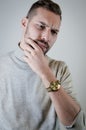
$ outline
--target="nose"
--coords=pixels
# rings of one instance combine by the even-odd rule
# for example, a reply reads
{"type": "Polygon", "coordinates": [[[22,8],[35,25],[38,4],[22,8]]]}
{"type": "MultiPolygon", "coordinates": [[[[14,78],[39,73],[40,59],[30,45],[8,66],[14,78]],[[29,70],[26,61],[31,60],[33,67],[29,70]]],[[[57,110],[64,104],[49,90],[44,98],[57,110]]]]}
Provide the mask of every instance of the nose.
{"type": "Polygon", "coordinates": [[[51,41],[50,40],[51,34],[49,29],[48,29],[42,32],[42,39],[47,42],[51,41]]]}

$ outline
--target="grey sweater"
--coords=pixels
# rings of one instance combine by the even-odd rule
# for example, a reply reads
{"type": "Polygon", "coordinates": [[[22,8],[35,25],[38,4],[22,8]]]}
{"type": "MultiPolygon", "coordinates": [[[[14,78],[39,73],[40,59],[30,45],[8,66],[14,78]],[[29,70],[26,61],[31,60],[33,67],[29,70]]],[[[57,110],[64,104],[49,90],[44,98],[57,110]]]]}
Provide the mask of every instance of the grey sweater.
{"type": "MultiPolygon", "coordinates": [[[[0,57],[0,130],[66,130],[67,128],[61,124],[55,111],[53,104],[50,99],[48,93],[45,88],[40,78],[37,74],[33,72],[29,65],[23,61],[22,56],[24,55],[23,51],[18,48],[16,49],[18,50],[8,53],[6,56],[0,57]]],[[[67,66],[64,62],[60,61],[56,61],[46,56],[47,59],[50,67],[52,70],[55,76],[59,78],[57,79],[60,80],[62,85],[67,92],[73,99],[74,100],[76,100],[74,96],[72,82],[70,73],[67,66]]],[[[83,112],[81,111],[77,117],[76,121],[75,119],[74,127],[69,129],[72,130],[85,130],[86,125],[85,116],[83,112]]]]}

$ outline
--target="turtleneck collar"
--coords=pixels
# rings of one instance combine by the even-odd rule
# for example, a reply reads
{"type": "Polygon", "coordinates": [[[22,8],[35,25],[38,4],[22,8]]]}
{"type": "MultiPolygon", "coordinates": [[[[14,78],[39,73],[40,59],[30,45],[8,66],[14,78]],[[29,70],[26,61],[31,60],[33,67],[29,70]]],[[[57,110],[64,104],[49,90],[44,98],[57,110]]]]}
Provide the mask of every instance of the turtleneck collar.
{"type": "MultiPolygon", "coordinates": [[[[24,53],[23,49],[21,49],[19,42],[17,46],[17,47],[14,53],[14,56],[18,62],[18,63],[22,64],[22,67],[26,67],[30,68],[28,64],[24,61],[23,56],[24,58],[24,53]]],[[[45,57],[47,58],[49,64],[49,57],[46,55],[45,57]]]]}
{"type": "Polygon", "coordinates": [[[22,68],[27,69],[25,68],[30,68],[28,64],[24,61],[23,56],[24,58],[24,52],[19,46],[18,44],[14,52],[14,53],[11,54],[12,59],[22,68]]]}

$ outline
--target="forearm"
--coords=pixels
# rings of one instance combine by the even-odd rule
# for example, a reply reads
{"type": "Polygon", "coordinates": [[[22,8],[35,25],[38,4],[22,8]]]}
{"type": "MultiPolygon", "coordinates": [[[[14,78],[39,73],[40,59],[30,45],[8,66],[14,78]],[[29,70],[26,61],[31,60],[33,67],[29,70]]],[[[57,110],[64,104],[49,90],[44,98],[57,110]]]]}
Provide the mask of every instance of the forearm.
{"type": "MultiPolygon", "coordinates": [[[[61,86],[59,90],[55,92],[49,92],[49,95],[53,103],[57,114],[60,120],[63,124],[67,126],[67,125],[71,125],[77,115],[80,110],[80,108],[78,104],[66,93],[62,86],[61,86]]],[[[46,88],[50,86],[49,85],[51,81],[55,81],[57,80],[53,74],[52,74],[51,70],[46,70],[48,71],[43,74],[42,74],[41,78],[42,76],[43,83],[44,83],[46,88]]]]}
{"type": "Polygon", "coordinates": [[[49,94],[51,99],[53,103],[57,114],[61,122],[66,126],[68,126],[72,124],[75,118],[80,110],[80,108],[78,104],[67,94],[66,93],[62,87],[58,90],[60,91],[54,92],[50,92],[49,94]]]}

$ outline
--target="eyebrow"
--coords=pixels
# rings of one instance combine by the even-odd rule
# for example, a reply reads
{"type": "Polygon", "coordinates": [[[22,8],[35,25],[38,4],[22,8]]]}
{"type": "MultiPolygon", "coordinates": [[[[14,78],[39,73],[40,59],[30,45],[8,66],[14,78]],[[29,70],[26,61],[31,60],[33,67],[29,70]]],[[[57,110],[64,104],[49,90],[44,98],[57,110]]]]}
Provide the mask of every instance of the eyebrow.
{"type": "MultiPolygon", "coordinates": [[[[48,25],[41,21],[39,21],[41,24],[47,27],[50,27],[48,25]]],[[[57,29],[51,28],[51,30],[53,30],[57,32],[59,32],[59,30],[57,29]]]]}

